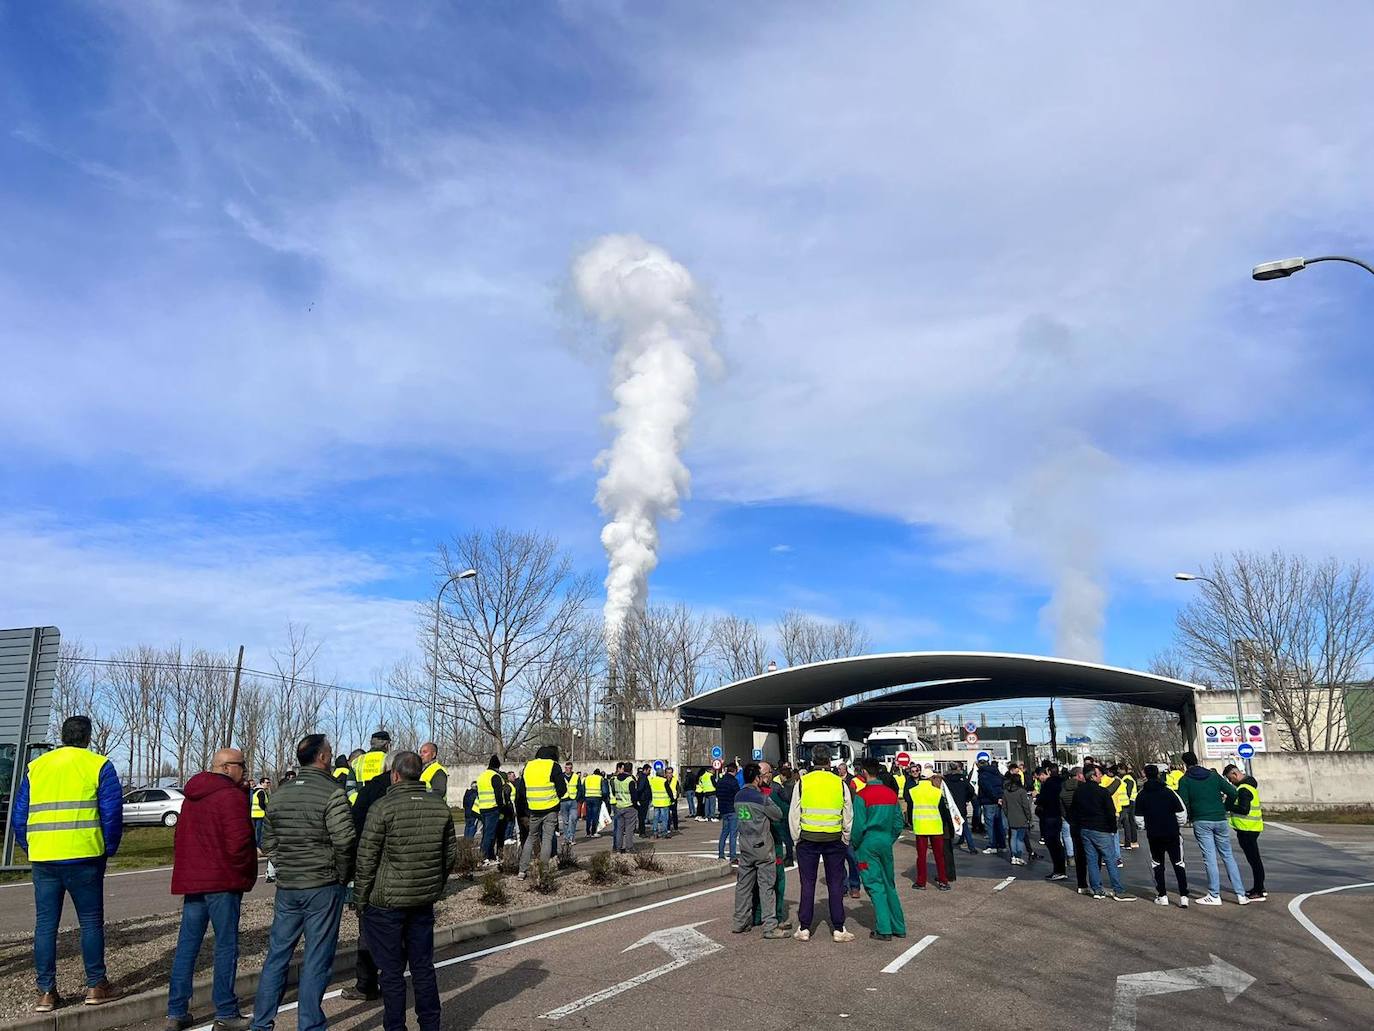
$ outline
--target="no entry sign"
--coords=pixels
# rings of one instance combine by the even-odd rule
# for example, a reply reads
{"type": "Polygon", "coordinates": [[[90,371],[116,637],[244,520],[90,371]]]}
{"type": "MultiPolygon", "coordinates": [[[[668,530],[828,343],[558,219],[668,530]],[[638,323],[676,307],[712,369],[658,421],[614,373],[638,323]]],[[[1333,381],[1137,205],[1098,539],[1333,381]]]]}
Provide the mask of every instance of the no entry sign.
{"type": "Polygon", "coordinates": [[[898,767],[904,769],[910,766],[911,762],[911,755],[905,751],[899,751],[895,756],[895,762],[898,767]]]}

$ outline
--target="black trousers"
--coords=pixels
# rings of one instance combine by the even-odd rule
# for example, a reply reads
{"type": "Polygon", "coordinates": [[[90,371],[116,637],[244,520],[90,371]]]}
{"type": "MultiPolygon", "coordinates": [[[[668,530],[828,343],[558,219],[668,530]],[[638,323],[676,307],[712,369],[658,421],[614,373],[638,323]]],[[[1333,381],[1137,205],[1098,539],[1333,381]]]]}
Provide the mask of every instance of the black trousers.
{"type": "Polygon", "coordinates": [[[1070,822],[1070,833],[1075,853],[1075,869],[1078,888],[1085,889],[1089,887],[1087,876],[1087,859],[1082,839],[1081,826],[1070,822]]]}
{"type": "Polygon", "coordinates": [[[1043,839],[1051,857],[1053,874],[1064,874],[1066,870],[1066,854],[1062,840],[1062,818],[1057,817],[1042,817],[1040,821],[1040,835],[1043,839]]]}
{"type": "Polygon", "coordinates": [[[368,949],[364,946],[359,948],[357,954],[355,962],[355,986],[358,991],[373,997],[377,996],[380,990],[378,973],[378,969],[368,949]]]}
{"type": "Polygon", "coordinates": [[[1265,871],[1258,844],[1259,837],[1262,832],[1256,831],[1237,830],[1236,834],[1243,852],[1251,869],[1253,881],[1252,892],[1261,893],[1265,892],[1265,871]]]}
{"type": "Polygon", "coordinates": [[[406,1031],[406,1011],[407,993],[405,971],[409,966],[415,999],[415,1011],[420,1031],[439,1031],[441,1008],[433,955],[434,910],[432,905],[398,909],[368,907],[363,918],[367,944],[377,964],[383,1003],[383,1031],[406,1031]]]}
{"type": "Polygon", "coordinates": [[[648,816],[650,807],[649,803],[642,803],[637,806],[638,822],[638,834],[641,838],[647,836],[647,830],[648,816]]]}
{"type": "Polygon", "coordinates": [[[1166,895],[1163,861],[1166,855],[1173,865],[1180,896],[1186,896],[1188,892],[1186,872],[1181,852],[1181,838],[1177,835],[1170,837],[1147,837],[1151,858],[1153,872],[1158,896],[1166,895]]]}
{"type": "Polygon", "coordinates": [[[1123,807],[1118,819],[1118,827],[1123,844],[1134,844],[1138,842],[1138,833],[1134,815],[1134,805],[1130,804],[1123,807]]]}

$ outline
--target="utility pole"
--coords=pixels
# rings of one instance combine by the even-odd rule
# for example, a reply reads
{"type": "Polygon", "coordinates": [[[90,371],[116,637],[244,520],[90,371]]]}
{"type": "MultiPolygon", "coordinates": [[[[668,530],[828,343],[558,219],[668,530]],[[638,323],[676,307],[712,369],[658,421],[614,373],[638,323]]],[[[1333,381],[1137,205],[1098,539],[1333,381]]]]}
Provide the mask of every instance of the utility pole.
{"type": "Polygon", "coordinates": [[[244,645],[240,644],[238,651],[224,738],[224,747],[231,747],[233,743],[233,737],[243,662],[244,654],[244,645]]]}
{"type": "Polygon", "coordinates": [[[1052,761],[1058,762],[1057,751],[1058,753],[1057,742],[1056,722],[1053,699],[1049,705],[1048,718],[1050,736],[1051,756],[1052,761]]]}

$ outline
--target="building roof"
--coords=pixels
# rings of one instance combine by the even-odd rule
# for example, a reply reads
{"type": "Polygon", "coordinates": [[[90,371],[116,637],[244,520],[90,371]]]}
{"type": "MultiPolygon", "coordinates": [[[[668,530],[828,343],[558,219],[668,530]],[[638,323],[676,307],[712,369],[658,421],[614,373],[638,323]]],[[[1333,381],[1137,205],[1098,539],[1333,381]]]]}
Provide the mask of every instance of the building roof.
{"type": "Polygon", "coordinates": [[[690,698],[679,705],[680,717],[690,724],[709,725],[728,715],[753,717],[757,724],[782,726],[788,715],[877,691],[888,693],[854,702],[825,717],[825,724],[865,730],[937,710],[1007,699],[1039,697],[1082,698],[1132,703],[1182,714],[1191,707],[1196,685],[1140,671],[1054,657],[988,652],[905,652],[844,658],[782,669],[746,679],[690,698]]]}

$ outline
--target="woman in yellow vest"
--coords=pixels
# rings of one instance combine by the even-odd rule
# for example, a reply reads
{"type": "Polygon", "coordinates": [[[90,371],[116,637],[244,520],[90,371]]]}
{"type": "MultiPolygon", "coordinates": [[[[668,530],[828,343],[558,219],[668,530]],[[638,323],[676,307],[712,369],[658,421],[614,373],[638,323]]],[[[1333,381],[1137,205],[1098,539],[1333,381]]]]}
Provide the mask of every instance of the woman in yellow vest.
{"type": "Polygon", "coordinates": [[[1267,901],[1264,866],[1259,849],[1259,838],[1263,828],[1263,818],[1257,783],[1253,776],[1244,774],[1236,765],[1227,765],[1223,775],[1238,788],[1235,800],[1227,803],[1229,818],[1252,872],[1253,888],[1245,893],[1251,901],[1267,901]]]}

